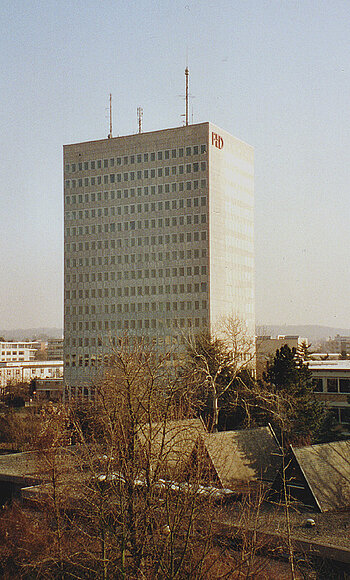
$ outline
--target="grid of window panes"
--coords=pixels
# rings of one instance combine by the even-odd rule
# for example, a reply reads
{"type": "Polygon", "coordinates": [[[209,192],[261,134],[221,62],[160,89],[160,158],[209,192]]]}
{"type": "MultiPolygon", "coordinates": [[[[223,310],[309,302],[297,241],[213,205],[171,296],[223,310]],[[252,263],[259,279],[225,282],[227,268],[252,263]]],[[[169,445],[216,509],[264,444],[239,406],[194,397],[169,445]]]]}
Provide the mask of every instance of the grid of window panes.
{"type": "Polygon", "coordinates": [[[66,162],[65,170],[65,367],[94,366],[103,363],[102,353],[108,339],[124,332],[139,336],[148,336],[160,344],[174,344],[191,328],[198,329],[208,323],[208,206],[207,144],[200,143],[190,146],[120,155],[90,158],[66,162]]]}
{"type": "Polygon", "coordinates": [[[350,378],[344,377],[321,377],[313,379],[313,384],[314,392],[339,393],[346,394],[350,394],[350,378]]]}

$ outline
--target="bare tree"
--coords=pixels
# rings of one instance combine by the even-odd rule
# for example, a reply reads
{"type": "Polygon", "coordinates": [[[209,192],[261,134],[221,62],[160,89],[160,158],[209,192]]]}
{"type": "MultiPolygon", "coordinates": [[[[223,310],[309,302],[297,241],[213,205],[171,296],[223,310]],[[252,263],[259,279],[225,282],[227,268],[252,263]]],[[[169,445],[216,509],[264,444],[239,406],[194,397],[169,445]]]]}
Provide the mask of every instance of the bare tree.
{"type": "Polygon", "coordinates": [[[182,379],[192,391],[194,399],[199,397],[198,406],[208,397],[211,405],[211,416],[212,430],[217,431],[219,424],[220,412],[224,406],[237,414],[239,410],[246,426],[250,425],[253,419],[260,413],[262,421],[265,423],[273,418],[279,422],[284,422],[285,410],[281,399],[256,382],[254,375],[255,355],[255,347],[253,338],[249,336],[243,322],[232,317],[221,321],[217,332],[211,333],[207,330],[199,334],[188,336],[186,346],[186,355],[180,372],[182,379]]]}
{"type": "MultiPolygon", "coordinates": [[[[173,442],[180,437],[183,444],[186,426],[177,420],[183,417],[178,377],[171,371],[168,355],[162,356],[148,348],[143,342],[124,337],[116,348],[112,350],[104,378],[95,388],[95,411],[99,416],[100,430],[87,440],[78,419],[73,416],[73,422],[82,456],[89,475],[82,487],[83,504],[87,507],[86,520],[94,524],[84,528],[86,532],[87,558],[91,560],[93,547],[99,544],[99,549],[94,555],[104,578],[118,576],[132,578],[147,577],[151,578],[181,577],[180,571],[198,565],[197,557],[193,557],[194,534],[199,516],[203,517],[203,505],[198,492],[199,478],[197,469],[186,471],[187,485],[183,486],[184,470],[179,461],[186,453],[183,445],[176,447],[173,442]],[[174,431],[174,422],[181,427],[174,431]]],[[[198,548],[198,559],[202,551],[198,548]]]]}
{"type": "MultiPolygon", "coordinates": [[[[186,579],[206,579],[224,576],[234,578],[255,578],[259,565],[257,535],[246,535],[241,552],[232,553],[227,545],[220,546],[215,540],[222,509],[215,504],[215,491],[207,477],[205,457],[198,454],[195,463],[191,451],[204,429],[198,419],[192,420],[191,406],[182,403],[192,397],[171,367],[168,355],[161,356],[142,342],[124,336],[111,352],[104,378],[96,385],[94,402],[84,409],[50,406],[42,415],[41,429],[37,441],[41,449],[40,470],[46,483],[38,489],[40,512],[35,516],[23,511],[8,518],[12,522],[35,521],[37,525],[27,525],[20,538],[11,536],[12,548],[6,556],[9,570],[12,556],[16,557],[16,570],[11,577],[71,578],[186,579]]],[[[0,537],[5,537],[9,531],[5,520],[0,518],[0,537]]]]}

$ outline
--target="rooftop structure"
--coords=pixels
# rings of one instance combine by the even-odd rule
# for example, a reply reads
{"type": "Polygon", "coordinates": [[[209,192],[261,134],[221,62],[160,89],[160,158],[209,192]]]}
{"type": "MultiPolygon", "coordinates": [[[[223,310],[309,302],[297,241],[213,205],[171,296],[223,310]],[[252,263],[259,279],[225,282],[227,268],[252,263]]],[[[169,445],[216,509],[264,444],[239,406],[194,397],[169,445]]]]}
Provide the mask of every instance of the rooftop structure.
{"type": "MultiPolygon", "coordinates": [[[[288,492],[291,497],[299,500],[320,512],[350,508],[350,440],[320,444],[298,448],[291,447],[290,457],[286,461],[285,475],[288,492]]],[[[283,494],[282,473],[281,472],[272,486],[283,494]]]]}
{"type": "Polygon", "coordinates": [[[186,468],[191,454],[199,438],[203,437],[208,433],[200,419],[186,419],[184,420],[179,420],[147,424],[139,429],[138,436],[141,446],[151,464],[152,470],[167,475],[174,473],[178,477],[181,472],[186,468]]]}
{"type": "Polygon", "coordinates": [[[230,431],[208,434],[203,438],[204,450],[213,480],[223,487],[237,489],[251,482],[258,481],[272,482],[276,476],[282,460],[281,450],[270,426],[238,431],[230,431]]]}

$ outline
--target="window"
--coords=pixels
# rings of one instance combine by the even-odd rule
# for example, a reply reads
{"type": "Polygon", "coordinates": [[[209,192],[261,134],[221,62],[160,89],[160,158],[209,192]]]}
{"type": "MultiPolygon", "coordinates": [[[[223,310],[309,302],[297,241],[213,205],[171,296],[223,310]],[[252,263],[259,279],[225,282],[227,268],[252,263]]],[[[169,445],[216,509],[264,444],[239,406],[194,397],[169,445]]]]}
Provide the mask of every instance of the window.
{"type": "Polygon", "coordinates": [[[323,382],[322,378],[316,378],[312,380],[313,386],[314,393],[315,392],[323,392],[323,382]]]}
{"type": "Polygon", "coordinates": [[[350,379],[348,378],[340,378],[339,381],[339,391],[342,393],[350,393],[350,379]]]}
{"type": "Polygon", "coordinates": [[[335,378],[329,378],[331,379],[327,379],[327,392],[334,393],[338,392],[338,380],[335,378]]]}
{"type": "Polygon", "coordinates": [[[350,423],[350,408],[340,408],[340,422],[343,423],[350,423]]]}

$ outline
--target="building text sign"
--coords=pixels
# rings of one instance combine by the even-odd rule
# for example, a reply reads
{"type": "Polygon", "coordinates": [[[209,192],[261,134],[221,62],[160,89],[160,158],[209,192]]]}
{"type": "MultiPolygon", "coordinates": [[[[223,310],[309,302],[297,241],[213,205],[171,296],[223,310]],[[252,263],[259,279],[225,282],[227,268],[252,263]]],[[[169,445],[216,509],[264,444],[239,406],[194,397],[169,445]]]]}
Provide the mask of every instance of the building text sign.
{"type": "Polygon", "coordinates": [[[222,149],[224,145],[224,142],[222,137],[216,133],[214,132],[212,132],[212,145],[218,148],[218,149],[222,149]]]}

